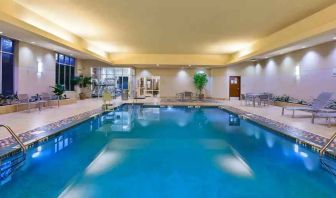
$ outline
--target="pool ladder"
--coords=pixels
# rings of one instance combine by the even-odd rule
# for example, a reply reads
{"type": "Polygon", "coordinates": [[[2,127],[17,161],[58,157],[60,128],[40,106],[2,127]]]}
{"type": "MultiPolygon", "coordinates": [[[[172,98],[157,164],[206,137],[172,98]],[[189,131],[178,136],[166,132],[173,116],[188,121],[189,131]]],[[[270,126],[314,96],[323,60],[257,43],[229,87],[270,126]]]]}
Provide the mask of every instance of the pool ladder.
{"type": "Polygon", "coordinates": [[[9,160],[3,161],[0,160],[0,181],[3,180],[4,180],[12,174],[18,167],[22,165],[26,158],[26,147],[20,139],[9,126],[1,124],[0,123],[0,128],[5,128],[11,135],[14,139],[19,145],[21,149],[22,152],[21,153],[16,155],[16,154],[10,157],[9,156],[9,160]]]}
{"type": "Polygon", "coordinates": [[[320,160],[322,167],[326,169],[329,172],[335,176],[336,176],[336,168],[326,162],[328,160],[324,159],[323,158],[323,157],[329,145],[335,140],[336,136],[336,131],[329,140],[322,148],[319,152],[320,154],[320,160]]]}

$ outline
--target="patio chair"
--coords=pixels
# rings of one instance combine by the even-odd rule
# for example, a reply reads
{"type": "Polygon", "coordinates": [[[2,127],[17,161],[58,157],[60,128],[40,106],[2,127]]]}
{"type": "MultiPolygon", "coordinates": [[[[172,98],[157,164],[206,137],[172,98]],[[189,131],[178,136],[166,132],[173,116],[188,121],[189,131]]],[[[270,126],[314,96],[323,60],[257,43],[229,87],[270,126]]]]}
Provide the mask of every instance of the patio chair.
{"type": "Polygon", "coordinates": [[[177,93],[176,96],[176,100],[181,101],[185,100],[184,99],[184,92],[180,93],[177,93]]]}
{"type": "Polygon", "coordinates": [[[187,99],[191,101],[193,97],[193,93],[191,92],[186,92],[188,91],[184,92],[184,100],[188,100],[187,99]]]}
{"type": "Polygon", "coordinates": [[[27,109],[29,112],[30,108],[30,103],[28,94],[18,94],[18,97],[16,105],[17,107],[17,113],[19,110],[19,106],[22,105],[27,105],[27,109]]]}
{"type": "Polygon", "coordinates": [[[269,105],[272,98],[272,94],[268,93],[264,93],[264,94],[259,96],[258,99],[258,103],[261,107],[262,102],[263,103],[265,107],[267,103],[267,105],[269,105]]]}
{"type": "Polygon", "coordinates": [[[320,112],[319,113],[313,114],[314,118],[326,118],[326,120],[329,128],[330,126],[331,128],[331,120],[332,118],[336,119],[336,113],[320,112]]]}
{"type": "Polygon", "coordinates": [[[49,93],[46,92],[42,93],[41,94],[40,99],[42,100],[40,102],[44,103],[46,106],[47,107],[49,107],[50,106],[51,96],[49,93]]]}
{"type": "Polygon", "coordinates": [[[253,96],[250,95],[250,93],[246,93],[245,96],[245,105],[249,105],[250,102],[253,103],[253,96]]]}
{"type": "Polygon", "coordinates": [[[240,98],[241,104],[244,102],[246,103],[246,95],[245,94],[241,94],[240,98]]]}
{"type": "MultiPolygon", "coordinates": [[[[313,113],[313,116],[312,123],[314,123],[314,114],[321,112],[323,112],[325,107],[327,106],[334,93],[330,92],[323,92],[318,95],[318,97],[312,102],[311,106],[296,106],[292,107],[288,106],[282,107],[282,115],[284,115],[284,111],[287,110],[291,110],[292,112],[292,116],[294,119],[294,115],[296,110],[309,112],[313,113]]],[[[336,110],[328,110],[328,113],[336,112],[336,110]]]]}

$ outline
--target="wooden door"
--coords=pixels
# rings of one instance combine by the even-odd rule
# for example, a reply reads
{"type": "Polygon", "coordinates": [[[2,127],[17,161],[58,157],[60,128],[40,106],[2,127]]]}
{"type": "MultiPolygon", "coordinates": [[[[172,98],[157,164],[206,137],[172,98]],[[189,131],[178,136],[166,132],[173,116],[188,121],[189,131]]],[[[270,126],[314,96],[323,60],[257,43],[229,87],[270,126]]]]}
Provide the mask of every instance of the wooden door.
{"type": "Polygon", "coordinates": [[[229,97],[239,97],[240,99],[241,89],[240,91],[241,87],[241,77],[239,76],[230,76],[229,79],[229,97]]]}

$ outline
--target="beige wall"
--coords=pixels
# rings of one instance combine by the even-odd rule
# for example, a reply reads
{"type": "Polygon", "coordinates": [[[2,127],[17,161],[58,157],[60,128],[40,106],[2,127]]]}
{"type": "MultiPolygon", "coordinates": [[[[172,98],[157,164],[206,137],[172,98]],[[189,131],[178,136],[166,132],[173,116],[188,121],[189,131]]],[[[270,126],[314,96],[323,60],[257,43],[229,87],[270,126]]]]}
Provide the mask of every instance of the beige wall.
{"type": "MultiPolygon", "coordinates": [[[[43,92],[48,92],[50,93],[52,89],[49,87],[55,85],[56,65],[55,52],[50,50],[33,45],[23,42],[19,41],[16,47],[17,53],[15,60],[16,60],[15,88],[19,94],[23,93],[31,95],[39,94],[43,92]],[[42,72],[38,74],[38,67],[39,63],[42,70],[42,72]]],[[[66,96],[71,98],[79,96],[76,92],[72,91],[66,91],[66,96]]]]}
{"type": "MultiPolygon", "coordinates": [[[[150,68],[146,69],[136,69],[136,77],[155,76],[160,76],[160,97],[175,97],[177,93],[179,93],[185,91],[191,91],[196,92],[193,83],[193,76],[196,71],[202,70],[207,73],[210,74],[210,70],[204,69],[192,69],[170,68],[168,69],[164,68],[150,68]]],[[[209,82],[206,88],[205,92],[208,97],[210,95],[211,87],[211,76],[209,76],[209,82]]]]}
{"type": "Polygon", "coordinates": [[[33,95],[37,93],[46,92],[50,91],[50,86],[53,86],[55,83],[55,65],[56,65],[54,52],[52,51],[22,42],[18,42],[18,52],[16,60],[16,67],[17,77],[16,81],[17,85],[16,86],[18,93],[26,93],[30,95],[33,95]],[[40,64],[42,71],[41,73],[38,73],[38,64],[40,64]]]}
{"type": "Polygon", "coordinates": [[[301,50],[295,52],[272,58],[266,60],[258,63],[247,62],[234,65],[223,68],[213,69],[211,71],[213,83],[211,93],[213,97],[224,98],[228,98],[229,81],[228,80],[229,76],[240,75],[242,80],[242,93],[251,92],[271,92],[277,95],[287,94],[296,98],[300,98],[310,100],[322,91],[332,91],[336,92],[336,77],[334,77],[332,73],[333,69],[336,69],[336,42],[331,42],[329,43],[301,50]],[[299,66],[300,76],[296,76],[296,66],[299,66]]]}

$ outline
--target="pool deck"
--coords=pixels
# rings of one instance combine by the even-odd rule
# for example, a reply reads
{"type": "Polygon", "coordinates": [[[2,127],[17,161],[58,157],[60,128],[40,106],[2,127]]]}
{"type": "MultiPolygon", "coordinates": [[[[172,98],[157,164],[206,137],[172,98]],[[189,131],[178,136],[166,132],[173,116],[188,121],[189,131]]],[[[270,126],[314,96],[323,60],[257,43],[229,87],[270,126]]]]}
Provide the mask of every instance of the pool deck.
{"type": "MultiPolygon", "coordinates": [[[[114,100],[111,106],[114,107],[131,102],[165,106],[173,105],[194,106],[220,106],[227,110],[235,112],[261,124],[279,131],[288,131],[287,135],[312,144],[313,146],[320,147],[329,139],[336,130],[335,124],[328,128],[325,119],[316,119],[315,125],[311,123],[311,114],[297,111],[296,118],[292,118],[289,111],[285,116],[281,116],[281,108],[274,106],[267,106],[257,107],[247,106],[237,100],[225,101],[218,101],[208,100],[204,102],[181,102],[173,100],[154,98],[147,98],[143,100],[129,101],[114,100]]],[[[89,99],[76,102],[78,103],[58,107],[46,108],[41,111],[33,110],[30,112],[20,112],[0,115],[0,123],[10,126],[19,136],[23,140],[25,144],[29,144],[41,138],[52,134],[65,128],[89,118],[92,116],[102,112],[102,103],[101,99],[89,99]]],[[[13,146],[14,140],[10,138],[10,134],[2,128],[0,130],[0,155],[10,149],[17,148],[13,146]]],[[[331,146],[336,147],[333,143],[331,146]]]]}

